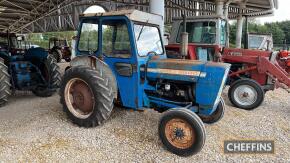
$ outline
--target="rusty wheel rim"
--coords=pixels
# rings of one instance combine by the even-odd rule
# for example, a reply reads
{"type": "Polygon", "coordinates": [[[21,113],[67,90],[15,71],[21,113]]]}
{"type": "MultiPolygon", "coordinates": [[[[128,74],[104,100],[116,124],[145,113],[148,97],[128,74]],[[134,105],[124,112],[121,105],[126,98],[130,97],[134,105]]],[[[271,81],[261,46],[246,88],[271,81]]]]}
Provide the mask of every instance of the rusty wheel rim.
{"type": "Polygon", "coordinates": [[[185,149],[189,148],[194,144],[195,140],[195,134],[193,129],[189,123],[184,120],[177,118],[173,119],[170,119],[172,120],[168,121],[165,127],[165,135],[168,141],[175,147],[181,149],[185,149]]]}
{"type": "Polygon", "coordinates": [[[70,80],[67,84],[65,88],[65,99],[66,105],[71,113],[76,117],[81,119],[85,119],[89,117],[93,112],[95,104],[94,96],[92,91],[88,84],[83,80],[78,78],[75,78],[70,80]]]}

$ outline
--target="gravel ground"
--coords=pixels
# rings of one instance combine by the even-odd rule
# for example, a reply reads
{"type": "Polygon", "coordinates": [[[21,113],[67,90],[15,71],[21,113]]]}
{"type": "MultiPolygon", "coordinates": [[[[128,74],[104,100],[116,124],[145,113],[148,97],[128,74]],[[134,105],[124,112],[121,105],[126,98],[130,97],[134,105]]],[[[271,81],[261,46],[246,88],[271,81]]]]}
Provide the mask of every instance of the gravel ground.
{"type": "MultiPolygon", "coordinates": [[[[66,117],[62,111],[62,107],[59,103],[59,96],[56,94],[49,98],[41,98],[28,94],[21,94],[11,98],[9,104],[0,109],[0,162],[92,162],[190,162],[290,162],[290,95],[285,91],[280,89],[273,92],[267,93],[265,101],[262,106],[253,111],[245,111],[232,107],[226,97],[226,112],[224,118],[218,123],[211,125],[206,125],[207,137],[206,144],[202,151],[196,155],[189,157],[179,157],[165,150],[162,146],[157,134],[158,122],[161,114],[153,111],[139,112],[132,112],[119,108],[115,108],[111,117],[104,125],[90,129],[80,128],[72,124],[66,117]],[[265,155],[223,154],[223,141],[233,139],[275,140],[275,154],[265,155]]],[[[227,95],[224,91],[224,98],[227,95]]]]}

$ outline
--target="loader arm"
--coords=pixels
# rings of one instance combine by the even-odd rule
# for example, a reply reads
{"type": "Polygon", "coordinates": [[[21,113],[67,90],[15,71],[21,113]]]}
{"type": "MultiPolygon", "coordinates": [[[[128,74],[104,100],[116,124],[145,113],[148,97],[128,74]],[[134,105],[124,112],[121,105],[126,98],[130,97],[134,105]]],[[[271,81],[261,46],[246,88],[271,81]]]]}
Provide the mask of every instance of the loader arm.
{"type": "MultiPolygon", "coordinates": [[[[257,68],[259,73],[265,73],[271,77],[279,82],[277,84],[281,83],[286,85],[289,89],[290,85],[290,75],[282,68],[281,68],[277,62],[273,63],[272,63],[267,59],[269,58],[263,57],[258,57],[257,68]]],[[[279,86],[278,84],[277,86],[279,86]]]]}

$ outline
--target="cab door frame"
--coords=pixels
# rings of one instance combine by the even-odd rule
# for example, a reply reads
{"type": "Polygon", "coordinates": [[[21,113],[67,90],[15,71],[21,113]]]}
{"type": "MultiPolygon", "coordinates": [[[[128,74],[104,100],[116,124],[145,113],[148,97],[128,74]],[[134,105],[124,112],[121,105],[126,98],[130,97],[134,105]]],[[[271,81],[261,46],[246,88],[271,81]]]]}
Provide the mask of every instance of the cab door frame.
{"type": "MultiPolygon", "coordinates": [[[[105,63],[110,67],[112,71],[115,75],[117,82],[118,89],[119,93],[119,97],[121,100],[123,106],[131,108],[140,108],[142,103],[138,97],[139,85],[138,86],[139,80],[139,72],[137,67],[138,63],[138,59],[137,56],[135,43],[134,38],[132,24],[130,20],[125,16],[115,16],[111,17],[109,16],[107,17],[102,17],[99,22],[100,28],[99,43],[100,41],[100,51],[99,55],[102,55],[102,57],[105,63]],[[107,22],[111,22],[109,21],[114,21],[119,22],[117,21],[122,21],[126,24],[129,37],[130,47],[130,51],[131,55],[130,58],[126,58],[112,57],[105,54],[104,55],[103,49],[103,45],[104,41],[103,36],[103,25],[107,22]],[[130,75],[131,76],[122,74],[123,73],[119,71],[119,68],[127,70],[129,70],[131,65],[132,74],[130,75]]],[[[125,73],[127,72],[122,71],[125,73]]]]}

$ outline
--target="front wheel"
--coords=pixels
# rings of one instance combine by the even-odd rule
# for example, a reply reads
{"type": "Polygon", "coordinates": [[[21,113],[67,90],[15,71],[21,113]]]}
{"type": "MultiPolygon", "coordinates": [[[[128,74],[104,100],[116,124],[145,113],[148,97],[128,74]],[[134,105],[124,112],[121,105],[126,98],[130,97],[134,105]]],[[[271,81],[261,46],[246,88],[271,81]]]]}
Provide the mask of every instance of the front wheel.
{"type": "Polygon", "coordinates": [[[228,92],[228,95],[229,99],[234,106],[243,109],[248,110],[252,110],[256,108],[261,105],[264,100],[265,93],[260,84],[253,80],[249,79],[241,79],[239,80],[238,80],[232,84],[228,92]]]}
{"type": "Polygon", "coordinates": [[[212,124],[217,122],[223,118],[225,110],[225,103],[223,99],[221,97],[221,99],[216,109],[211,115],[207,116],[203,115],[199,115],[199,116],[202,120],[205,123],[212,124]]]}
{"type": "Polygon", "coordinates": [[[181,108],[179,109],[173,109],[165,112],[160,121],[159,126],[159,136],[162,142],[167,149],[171,152],[178,155],[183,156],[189,156],[197,153],[202,150],[205,143],[205,128],[200,118],[194,113],[185,108],[181,108]]]}

